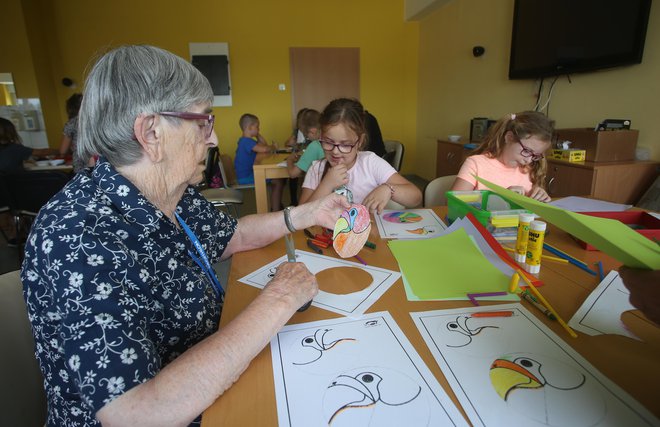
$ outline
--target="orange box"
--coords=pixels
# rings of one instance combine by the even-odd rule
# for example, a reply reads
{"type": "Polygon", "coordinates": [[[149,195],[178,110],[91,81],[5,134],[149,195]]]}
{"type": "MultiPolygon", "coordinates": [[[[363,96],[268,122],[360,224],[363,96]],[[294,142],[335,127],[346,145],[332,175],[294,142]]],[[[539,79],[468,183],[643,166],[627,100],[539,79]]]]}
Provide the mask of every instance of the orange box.
{"type": "MultiPolygon", "coordinates": [[[[614,219],[618,220],[634,229],[634,230],[651,240],[660,240],[660,219],[657,218],[644,211],[625,211],[623,212],[580,212],[581,214],[604,218],[614,219]]],[[[579,239],[575,238],[582,248],[589,250],[598,250],[598,249],[579,239]]]]}

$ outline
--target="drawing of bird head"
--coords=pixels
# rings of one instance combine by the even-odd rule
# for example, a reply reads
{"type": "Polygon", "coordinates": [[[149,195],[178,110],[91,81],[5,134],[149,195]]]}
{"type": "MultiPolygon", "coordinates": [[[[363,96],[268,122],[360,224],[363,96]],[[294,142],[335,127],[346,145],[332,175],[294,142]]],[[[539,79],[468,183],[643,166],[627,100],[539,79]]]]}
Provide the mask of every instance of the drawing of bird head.
{"type": "Polygon", "coordinates": [[[336,222],[333,235],[334,240],[339,234],[352,232],[357,233],[364,232],[370,224],[369,213],[367,209],[362,205],[352,205],[348,210],[344,211],[336,222]]]}
{"type": "MultiPolygon", "coordinates": [[[[382,380],[382,377],[372,372],[362,372],[354,376],[340,375],[332,382],[328,388],[337,387],[344,387],[358,393],[361,397],[359,400],[355,399],[345,405],[346,407],[355,406],[363,406],[372,404],[376,402],[380,399],[380,394],[378,387],[382,380]]],[[[350,393],[354,396],[355,396],[355,393],[350,393]]]]}
{"type": "Polygon", "coordinates": [[[528,357],[518,357],[504,356],[497,359],[491,364],[490,371],[490,376],[491,382],[495,390],[503,400],[507,400],[508,395],[514,390],[523,388],[532,389],[543,387],[546,383],[545,378],[541,375],[540,368],[540,363],[528,357]]]}

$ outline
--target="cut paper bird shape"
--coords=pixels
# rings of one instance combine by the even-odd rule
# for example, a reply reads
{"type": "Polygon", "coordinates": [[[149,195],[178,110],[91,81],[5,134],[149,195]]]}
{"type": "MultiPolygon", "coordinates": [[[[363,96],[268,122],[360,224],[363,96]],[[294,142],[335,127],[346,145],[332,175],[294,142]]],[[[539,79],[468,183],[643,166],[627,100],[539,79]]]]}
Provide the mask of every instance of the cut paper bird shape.
{"type": "MultiPolygon", "coordinates": [[[[345,396],[344,400],[338,404],[338,408],[331,415],[328,421],[328,425],[332,424],[333,420],[341,413],[346,410],[353,408],[364,408],[373,406],[380,402],[390,407],[406,405],[416,399],[421,394],[421,387],[416,385],[409,395],[403,398],[399,395],[397,401],[388,401],[387,397],[382,395],[381,386],[384,380],[382,376],[373,372],[365,371],[354,376],[346,375],[339,375],[328,387],[329,390],[335,388],[343,388],[341,394],[345,396]]],[[[396,397],[390,396],[393,400],[396,397]]]]}
{"type": "Polygon", "coordinates": [[[301,341],[301,346],[304,347],[313,349],[318,351],[317,357],[307,362],[301,363],[292,363],[295,365],[306,365],[314,362],[321,358],[325,352],[330,350],[338,344],[342,342],[357,341],[352,338],[342,338],[328,342],[325,341],[326,334],[332,330],[330,329],[317,329],[313,335],[306,336],[301,341]]]}
{"type": "Polygon", "coordinates": [[[333,236],[333,246],[340,257],[345,258],[354,256],[361,250],[369,235],[371,229],[371,225],[369,212],[364,205],[354,204],[347,210],[343,212],[335,224],[333,236]]]}

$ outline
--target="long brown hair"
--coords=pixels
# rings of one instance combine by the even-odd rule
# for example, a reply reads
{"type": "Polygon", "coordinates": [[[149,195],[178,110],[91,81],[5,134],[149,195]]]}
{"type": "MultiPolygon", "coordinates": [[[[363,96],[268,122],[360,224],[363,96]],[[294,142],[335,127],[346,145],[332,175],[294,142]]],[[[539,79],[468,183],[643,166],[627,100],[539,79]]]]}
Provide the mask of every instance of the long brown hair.
{"type": "MultiPolygon", "coordinates": [[[[340,124],[344,124],[360,137],[360,141],[354,149],[360,151],[367,143],[367,138],[365,122],[365,111],[362,105],[357,99],[351,98],[339,98],[333,100],[326,106],[321,114],[319,122],[322,134],[330,127],[340,124]]],[[[321,180],[324,178],[329,168],[329,163],[326,158],[325,166],[321,176],[321,180]]]]}
{"type": "MultiPolygon", "coordinates": [[[[554,128],[555,122],[543,114],[535,111],[525,111],[514,114],[510,114],[502,118],[490,128],[484,140],[479,147],[474,150],[473,154],[484,154],[491,158],[496,158],[501,155],[506,145],[505,136],[508,131],[512,132],[514,137],[518,140],[534,137],[542,141],[546,141],[550,144],[554,135],[554,128]]],[[[531,162],[522,169],[529,174],[532,184],[538,187],[545,188],[545,178],[547,170],[547,163],[544,157],[543,159],[531,162]]]]}
{"type": "Polygon", "coordinates": [[[4,118],[0,118],[0,146],[5,146],[11,144],[21,144],[22,142],[21,138],[16,129],[14,125],[11,121],[4,118]]]}

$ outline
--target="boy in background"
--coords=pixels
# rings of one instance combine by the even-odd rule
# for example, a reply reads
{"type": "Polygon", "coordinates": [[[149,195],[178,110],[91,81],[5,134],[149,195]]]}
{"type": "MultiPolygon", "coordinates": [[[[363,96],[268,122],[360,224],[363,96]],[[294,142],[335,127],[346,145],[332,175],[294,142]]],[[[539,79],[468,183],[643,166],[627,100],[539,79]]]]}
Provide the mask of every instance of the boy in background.
{"type": "MultiPolygon", "coordinates": [[[[260,133],[259,121],[258,117],[252,114],[243,114],[239,120],[239,124],[242,131],[242,135],[238,140],[234,164],[238,184],[254,184],[253,166],[257,153],[273,153],[278,149],[274,144],[269,146],[265,139],[260,133]]],[[[272,184],[271,195],[271,211],[282,210],[281,201],[285,179],[273,179],[268,181],[272,184]]]]}

